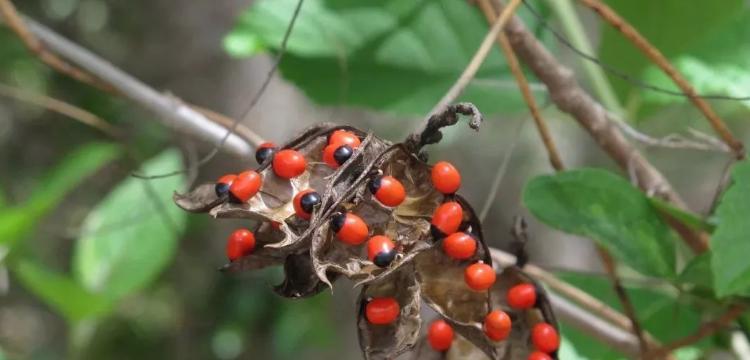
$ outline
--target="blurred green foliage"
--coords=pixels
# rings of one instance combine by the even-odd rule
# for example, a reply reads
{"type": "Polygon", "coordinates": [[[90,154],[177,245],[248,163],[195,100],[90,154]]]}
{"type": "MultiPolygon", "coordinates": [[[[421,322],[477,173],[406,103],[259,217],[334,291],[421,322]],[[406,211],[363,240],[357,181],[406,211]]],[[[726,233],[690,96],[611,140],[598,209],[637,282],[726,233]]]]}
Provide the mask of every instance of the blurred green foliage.
{"type": "MultiPolygon", "coordinates": [[[[407,2],[396,0],[377,2],[356,2],[341,0],[310,0],[305,2],[288,44],[287,53],[280,67],[284,76],[305,91],[306,95],[323,105],[346,105],[367,107],[398,115],[420,116],[428,112],[457,79],[478,47],[486,31],[485,20],[479,12],[462,2],[446,0],[407,2]]],[[[234,56],[250,56],[269,49],[278,50],[297,0],[261,0],[241,16],[235,28],[225,39],[225,48],[234,56]]],[[[520,111],[524,106],[500,52],[495,47],[477,75],[477,79],[468,86],[461,98],[475,103],[487,114],[520,111]]]]}

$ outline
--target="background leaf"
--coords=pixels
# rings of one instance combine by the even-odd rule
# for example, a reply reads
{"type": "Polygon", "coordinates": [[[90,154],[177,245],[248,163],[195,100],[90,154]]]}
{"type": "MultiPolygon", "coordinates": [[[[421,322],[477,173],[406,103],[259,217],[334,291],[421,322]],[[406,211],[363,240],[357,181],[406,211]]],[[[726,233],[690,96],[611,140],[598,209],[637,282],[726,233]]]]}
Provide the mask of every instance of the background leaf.
{"type": "Polygon", "coordinates": [[[66,194],[87,177],[91,175],[105,164],[111,161],[120,154],[120,150],[117,146],[106,143],[91,143],[82,146],[68,154],[58,165],[48,173],[42,181],[29,192],[31,195],[27,202],[19,206],[9,207],[0,210],[0,245],[7,244],[12,245],[30,233],[39,219],[48,213],[62,201],[66,194]]]}
{"type": "MultiPolygon", "coordinates": [[[[743,0],[718,0],[698,6],[691,6],[682,0],[610,0],[606,2],[631,24],[667,57],[672,57],[689,49],[706,34],[728,22],[742,12],[745,5],[743,0]]],[[[650,62],[617,30],[604,23],[604,28],[600,42],[599,55],[603,61],[627,73],[639,77],[650,62]]],[[[611,83],[623,100],[633,90],[632,85],[610,75],[611,83]]]]}
{"type": "Polygon", "coordinates": [[[50,306],[63,315],[72,323],[90,317],[102,314],[109,310],[110,304],[106,299],[89,292],[71,278],[63,274],[57,273],[27,259],[23,259],[13,264],[12,270],[16,277],[26,288],[34,293],[50,306]]]}
{"type": "MultiPolygon", "coordinates": [[[[281,64],[281,73],[304,91],[308,97],[324,105],[338,105],[363,106],[395,114],[422,116],[431,109],[458,77],[467,64],[486,33],[487,26],[479,11],[463,2],[451,0],[402,1],[398,0],[376,1],[310,0],[305,2],[289,41],[287,54],[281,64]]],[[[235,56],[252,55],[267,48],[277,50],[296,4],[296,0],[260,0],[243,15],[233,31],[225,39],[225,48],[235,56]]],[[[494,49],[474,81],[466,90],[462,98],[474,102],[486,114],[504,111],[515,111],[525,108],[498,50],[494,49]]]]}
{"type": "Polygon", "coordinates": [[[750,251],[750,242],[747,234],[750,234],[750,181],[750,162],[742,161],[734,166],[732,177],[733,182],[729,189],[724,193],[716,211],[719,224],[712,237],[711,242],[712,255],[711,264],[717,295],[721,297],[736,294],[745,293],[750,290],[750,264],[747,260],[747,255],[750,251]]]}
{"type": "Polygon", "coordinates": [[[523,198],[524,205],[541,221],[550,226],[563,231],[591,238],[611,251],[619,260],[644,274],[673,278],[675,271],[675,261],[674,236],[644,195],[623,179],[607,171],[595,169],[583,169],[563,172],[553,175],[538,176],[530,181],[524,189],[523,198]]]}
{"type": "MultiPolygon", "coordinates": [[[[76,244],[73,266],[77,280],[87,289],[93,292],[106,294],[113,299],[117,299],[139,289],[152,281],[170,260],[175,249],[177,238],[184,228],[186,217],[185,213],[171,203],[173,191],[182,189],[185,177],[181,175],[147,181],[130,177],[124,180],[110,193],[97,206],[85,219],[82,227],[83,234],[76,244]],[[153,191],[149,191],[149,185],[153,191]]],[[[181,167],[180,154],[175,150],[168,150],[145,163],[139,172],[144,173],[157,173],[164,170],[181,167]]]]}

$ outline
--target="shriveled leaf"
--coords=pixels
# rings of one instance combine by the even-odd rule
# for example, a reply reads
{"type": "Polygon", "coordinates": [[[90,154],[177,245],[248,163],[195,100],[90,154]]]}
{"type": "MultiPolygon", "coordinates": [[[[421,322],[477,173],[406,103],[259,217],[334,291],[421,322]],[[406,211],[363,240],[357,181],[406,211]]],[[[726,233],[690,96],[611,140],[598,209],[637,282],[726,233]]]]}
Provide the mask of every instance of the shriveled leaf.
{"type": "Polygon", "coordinates": [[[509,338],[496,344],[499,358],[511,360],[525,360],[534,349],[530,340],[532,327],[540,322],[545,322],[557,327],[557,322],[552,311],[551,305],[543,287],[515,266],[504,268],[497,276],[497,280],[491,291],[492,310],[501,309],[510,315],[512,320],[512,328],[509,338]],[[508,305],[506,299],[508,290],[513,286],[524,283],[533,284],[537,289],[537,302],[534,308],[526,310],[515,310],[508,305]]]}
{"type": "Polygon", "coordinates": [[[720,297],[750,292],[750,264],[747,260],[747,255],[750,251],[750,243],[747,238],[750,233],[750,183],[750,162],[742,161],[734,166],[732,174],[732,185],[723,195],[716,211],[719,222],[711,240],[712,257],[711,262],[713,273],[713,279],[717,294],[720,297]]]}
{"type": "Polygon", "coordinates": [[[220,270],[229,273],[244,271],[261,269],[270,266],[279,265],[283,264],[289,254],[288,252],[266,246],[281,241],[285,235],[282,231],[275,229],[270,223],[264,223],[254,232],[256,243],[256,248],[252,253],[224,265],[220,270]]]}
{"type": "MultiPolygon", "coordinates": [[[[131,177],[125,179],[96,206],[86,218],[82,226],[82,237],[77,241],[73,261],[73,268],[76,279],[89,291],[106,295],[112,299],[118,299],[141,288],[152,281],[171,260],[175,249],[178,237],[184,228],[186,214],[171,204],[171,193],[183,186],[184,175],[170,177],[145,181],[131,177]]],[[[180,154],[174,150],[168,150],[143,164],[141,173],[156,173],[181,166],[180,154]]]]}
{"type": "Polygon", "coordinates": [[[182,209],[186,211],[199,213],[206,212],[220,204],[226,200],[217,196],[214,183],[207,183],[199,186],[187,193],[183,194],[176,192],[174,193],[173,198],[174,202],[182,209]]]}
{"type": "Polygon", "coordinates": [[[523,195],[524,205],[540,220],[550,226],[566,232],[588,237],[608,249],[621,261],[643,274],[669,278],[675,277],[675,236],[643,194],[625,180],[607,171],[596,169],[583,169],[562,172],[555,175],[538,176],[527,183],[523,195]]]}
{"type": "Polygon", "coordinates": [[[23,285],[62,315],[69,321],[73,322],[105,314],[111,307],[111,302],[104,296],[92,293],[83,287],[67,275],[55,272],[46,268],[35,262],[27,259],[22,259],[12,264],[11,270],[23,285]]]}
{"type": "Polygon", "coordinates": [[[357,324],[359,332],[360,345],[365,359],[391,359],[413,348],[417,341],[421,325],[420,308],[421,304],[420,293],[420,287],[414,276],[414,270],[412,266],[404,266],[397,272],[363,287],[358,300],[359,307],[357,324]],[[400,315],[394,323],[387,325],[375,325],[366,320],[365,309],[368,299],[378,297],[394,297],[400,305],[400,315]]]}

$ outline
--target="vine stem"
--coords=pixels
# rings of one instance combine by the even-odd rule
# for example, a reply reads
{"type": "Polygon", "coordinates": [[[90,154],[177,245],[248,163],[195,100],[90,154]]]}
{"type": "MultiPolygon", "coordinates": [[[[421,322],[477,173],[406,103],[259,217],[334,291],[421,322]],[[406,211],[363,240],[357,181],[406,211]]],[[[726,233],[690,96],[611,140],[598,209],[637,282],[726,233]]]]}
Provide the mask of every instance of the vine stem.
{"type": "MultiPolygon", "coordinates": [[[[595,53],[594,49],[583,28],[582,23],[577,13],[570,0],[549,0],[547,2],[552,9],[559,20],[563,30],[567,34],[570,41],[574,46],[584,52],[591,54],[595,53]]],[[[611,85],[601,68],[597,64],[587,61],[583,61],[582,64],[591,84],[593,90],[597,95],[602,104],[610,111],[620,116],[624,115],[624,110],[611,85]]]]}
{"type": "Polygon", "coordinates": [[[616,29],[640,51],[669,77],[685,94],[699,111],[704,115],[716,132],[733,151],[736,158],[742,160],[745,156],[743,143],[734,137],[729,129],[707,101],[700,97],[692,86],[676,68],[671,64],[667,58],[631,25],[611,8],[599,0],[577,0],[582,4],[590,8],[604,20],[616,29]]]}

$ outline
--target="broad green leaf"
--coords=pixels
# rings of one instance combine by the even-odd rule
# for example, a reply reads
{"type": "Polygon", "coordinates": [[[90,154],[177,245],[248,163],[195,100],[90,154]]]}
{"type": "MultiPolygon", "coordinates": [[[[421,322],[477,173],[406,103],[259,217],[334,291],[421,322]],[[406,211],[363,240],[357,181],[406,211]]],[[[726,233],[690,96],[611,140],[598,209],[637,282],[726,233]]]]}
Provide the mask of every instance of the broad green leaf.
{"type": "Polygon", "coordinates": [[[708,221],[703,219],[698,215],[688,211],[683,210],[661,199],[653,197],[649,197],[648,199],[652,206],[661,211],[669,215],[678,221],[690,227],[695,230],[711,232],[715,229],[715,226],[708,221]]]}
{"type": "Polygon", "coordinates": [[[692,259],[690,261],[679,275],[676,281],[681,284],[693,286],[701,290],[713,291],[713,280],[711,268],[711,251],[698,255],[692,259]]]}
{"type": "Polygon", "coordinates": [[[119,148],[115,145],[103,143],[92,143],[83,146],[67,155],[63,160],[30,191],[31,197],[21,206],[10,207],[0,210],[0,244],[12,245],[30,233],[39,219],[55,208],[68,192],[83,180],[107,163],[119,156],[119,148]]]}
{"type": "MultiPolygon", "coordinates": [[[[700,94],[746,97],[750,96],[750,43],[746,40],[750,38],[750,9],[746,9],[741,16],[708,34],[693,47],[674,59],[673,63],[696,89],[700,94]]],[[[663,74],[651,65],[644,73],[644,80],[667,89],[676,90],[674,84],[663,74]]],[[[678,97],[644,90],[643,95],[644,100],[659,104],[675,103],[689,101],[684,97],[678,97]]],[[[746,108],[750,108],[750,100],[733,102],[733,104],[740,104],[746,108]]]]}
{"type": "Polygon", "coordinates": [[[596,169],[583,169],[563,172],[553,175],[538,176],[530,181],[524,189],[523,202],[536,218],[548,225],[562,231],[591,238],[612,252],[617,259],[643,274],[671,278],[675,273],[675,237],[645,196],[625,180],[607,171],[596,169]]]}
{"type": "MultiPolygon", "coordinates": [[[[681,0],[607,0],[608,4],[630,23],[655,46],[668,57],[677,55],[689,49],[706,34],[732,20],[736,15],[741,13],[744,7],[744,0],[719,0],[703,3],[699,7],[681,0]]],[[[607,24],[602,24],[604,30],[600,42],[599,56],[606,63],[636,77],[640,76],[650,62],[617,30],[607,24]]],[[[633,89],[633,85],[611,76],[613,86],[623,99],[633,89]]]]}
{"type": "Polygon", "coordinates": [[[750,251],[750,201],[750,162],[744,161],[736,164],[732,173],[732,186],[723,194],[716,211],[719,223],[711,239],[711,248],[712,252],[711,265],[713,272],[713,277],[717,295],[721,297],[736,294],[747,293],[750,289],[750,262],[746,256],[750,251]]]}
{"type": "Polygon", "coordinates": [[[558,359],[575,360],[587,360],[588,358],[579,354],[574,345],[570,340],[563,336],[561,342],[560,348],[558,354],[558,359]]]}
{"type": "MultiPolygon", "coordinates": [[[[185,213],[172,204],[172,195],[175,190],[180,190],[184,182],[184,175],[178,175],[166,178],[151,180],[143,180],[131,177],[126,178],[93,209],[82,224],[83,234],[76,244],[73,265],[76,279],[92,292],[106,294],[113,299],[118,299],[145,286],[159,274],[172,258],[178,237],[185,225],[185,213]]],[[[168,150],[145,163],[139,172],[149,174],[158,173],[181,166],[180,154],[174,150],[168,150]]]]}
{"type": "MultiPolygon", "coordinates": [[[[669,343],[693,333],[701,324],[701,312],[696,310],[688,304],[678,302],[678,294],[672,293],[654,286],[650,281],[650,287],[639,287],[639,283],[625,279],[624,286],[635,308],[641,325],[658,340],[663,343],[669,343]]],[[[561,278],[621,312],[622,307],[607,277],[562,272],[556,274],[561,278]]],[[[608,346],[597,341],[593,341],[590,335],[583,333],[563,322],[561,332],[574,346],[579,355],[598,360],[619,359],[626,359],[627,357],[608,346]]],[[[699,348],[704,348],[710,345],[710,340],[704,340],[695,345],[699,348]]]]}
{"type": "Polygon", "coordinates": [[[111,305],[105,297],[96,295],[88,291],[67,275],[52,271],[28,259],[20,259],[12,265],[11,270],[19,281],[28,289],[61,314],[69,321],[73,322],[103,314],[109,311],[111,305]]]}
{"type": "Polygon", "coordinates": [[[289,357],[303,349],[313,347],[317,348],[330,347],[333,343],[336,336],[334,332],[335,326],[331,321],[330,308],[331,298],[329,294],[324,293],[302,302],[283,302],[281,312],[273,326],[274,349],[282,357],[289,357]]]}
{"type": "MultiPolygon", "coordinates": [[[[400,0],[366,1],[331,0],[307,0],[304,4],[288,44],[287,52],[281,64],[282,74],[303,90],[311,98],[322,105],[338,105],[361,106],[401,115],[423,115],[430,110],[457,79],[486,34],[487,25],[478,9],[462,1],[443,0],[404,1],[400,0]]],[[[293,0],[260,0],[242,15],[237,25],[225,40],[225,47],[234,55],[252,55],[265,48],[277,51],[297,2],[293,0]]],[[[461,99],[474,102],[487,114],[525,109],[523,103],[499,51],[495,48],[461,99]]]]}

